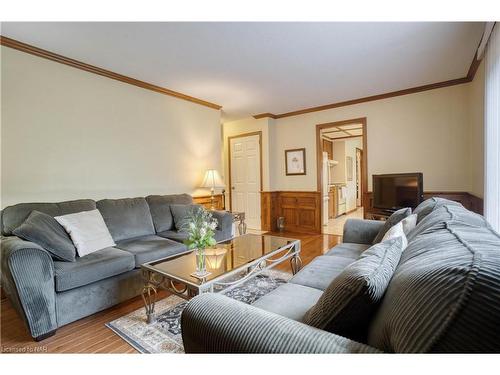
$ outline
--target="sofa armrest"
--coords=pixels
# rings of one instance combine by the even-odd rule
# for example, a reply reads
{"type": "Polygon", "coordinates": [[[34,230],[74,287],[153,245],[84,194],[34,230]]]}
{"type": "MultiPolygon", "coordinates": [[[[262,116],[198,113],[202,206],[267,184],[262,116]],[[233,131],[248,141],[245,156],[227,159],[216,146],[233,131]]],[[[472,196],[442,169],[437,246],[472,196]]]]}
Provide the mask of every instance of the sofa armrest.
{"type": "Polygon", "coordinates": [[[343,242],[350,243],[366,244],[371,245],[373,241],[384,224],[383,221],[376,220],[348,219],[345,223],[343,231],[343,242]]]}
{"type": "Polygon", "coordinates": [[[215,211],[211,211],[213,217],[217,220],[218,224],[218,225],[217,229],[223,232],[223,239],[227,239],[231,238],[233,219],[232,214],[226,211],[221,211],[213,210],[215,211]]]}
{"type": "Polygon", "coordinates": [[[49,336],[57,329],[56,306],[54,274],[54,267],[51,255],[37,244],[23,240],[15,236],[10,236],[2,238],[1,245],[1,259],[2,283],[5,290],[24,319],[33,338],[39,340],[49,336]]]}
{"type": "Polygon", "coordinates": [[[181,317],[182,337],[186,353],[375,353],[379,350],[331,333],[314,328],[304,324],[229,298],[223,295],[209,293],[200,295],[191,300],[183,312],[181,317]]]}

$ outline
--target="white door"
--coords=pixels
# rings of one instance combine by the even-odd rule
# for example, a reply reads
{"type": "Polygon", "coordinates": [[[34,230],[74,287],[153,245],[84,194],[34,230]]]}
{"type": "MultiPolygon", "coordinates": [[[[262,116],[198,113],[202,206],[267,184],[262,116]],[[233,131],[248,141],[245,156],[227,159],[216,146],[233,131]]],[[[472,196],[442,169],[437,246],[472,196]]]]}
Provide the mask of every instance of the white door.
{"type": "Polygon", "coordinates": [[[259,135],[252,135],[243,137],[231,138],[230,143],[231,179],[231,202],[233,211],[245,212],[245,219],[248,228],[261,230],[261,225],[260,188],[261,184],[260,163],[260,139],[259,135]]]}

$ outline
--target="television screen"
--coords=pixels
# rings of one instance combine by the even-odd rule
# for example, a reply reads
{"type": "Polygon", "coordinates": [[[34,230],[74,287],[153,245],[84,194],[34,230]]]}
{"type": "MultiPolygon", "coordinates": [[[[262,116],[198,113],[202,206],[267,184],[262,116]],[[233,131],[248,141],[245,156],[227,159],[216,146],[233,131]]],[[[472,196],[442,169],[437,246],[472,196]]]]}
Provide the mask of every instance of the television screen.
{"type": "Polygon", "coordinates": [[[373,175],[373,207],[376,208],[391,210],[407,207],[415,208],[423,199],[423,177],[422,173],[406,173],[404,174],[395,174],[373,175]]]}

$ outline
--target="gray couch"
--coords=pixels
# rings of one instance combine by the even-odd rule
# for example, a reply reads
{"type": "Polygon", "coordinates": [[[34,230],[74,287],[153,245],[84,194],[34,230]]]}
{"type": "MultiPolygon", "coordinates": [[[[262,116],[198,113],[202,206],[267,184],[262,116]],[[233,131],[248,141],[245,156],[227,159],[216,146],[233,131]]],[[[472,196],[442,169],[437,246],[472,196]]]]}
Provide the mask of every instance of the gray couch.
{"type": "MultiPolygon", "coordinates": [[[[142,264],[187,251],[186,247],[182,242],[186,237],[185,233],[176,231],[170,209],[170,204],[193,204],[192,197],[186,194],[176,195],[155,195],[144,198],[106,199],[97,202],[87,199],[56,203],[25,203],[7,207],[1,212],[1,273],[2,287],[18,312],[26,323],[33,338],[40,340],[55,333],[57,328],[131,298],[140,294],[143,286],[139,269],[142,264]],[[54,216],[96,209],[100,211],[117,246],[100,250],[81,258],[77,257],[75,262],[55,261],[49,253],[37,244],[23,240],[13,235],[12,231],[24,222],[30,213],[35,210],[54,216]]],[[[214,210],[214,215],[219,224],[215,234],[217,242],[230,238],[232,231],[232,216],[226,212],[214,210]]]]}
{"type": "Polygon", "coordinates": [[[342,243],[312,261],[289,281],[250,306],[216,293],[201,295],[190,301],[182,315],[182,333],[185,350],[189,353],[251,352],[256,353],[366,353],[389,352],[446,352],[450,353],[489,352],[500,352],[500,237],[481,216],[467,210],[458,203],[433,197],[414,209],[418,216],[417,227],[408,234],[409,245],[404,251],[381,302],[369,320],[356,322],[358,341],[309,326],[301,322],[305,314],[318,300],[329,283],[371,245],[383,223],[378,221],[360,220],[348,220],[345,225],[342,243]]]}

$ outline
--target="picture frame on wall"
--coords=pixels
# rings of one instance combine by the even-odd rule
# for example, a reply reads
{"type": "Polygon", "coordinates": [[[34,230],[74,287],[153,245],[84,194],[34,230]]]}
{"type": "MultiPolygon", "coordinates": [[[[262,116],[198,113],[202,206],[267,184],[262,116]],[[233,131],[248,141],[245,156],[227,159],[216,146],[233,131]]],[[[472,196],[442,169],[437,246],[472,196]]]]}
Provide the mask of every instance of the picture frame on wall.
{"type": "Polygon", "coordinates": [[[299,148],[297,149],[291,149],[285,150],[285,171],[287,176],[300,175],[306,175],[306,159],[305,148],[299,148]]]}
{"type": "Polygon", "coordinates": [[[348,182],[353,180],[353,158],[350,156],[346,156],[346,172],[348,182]]]}

